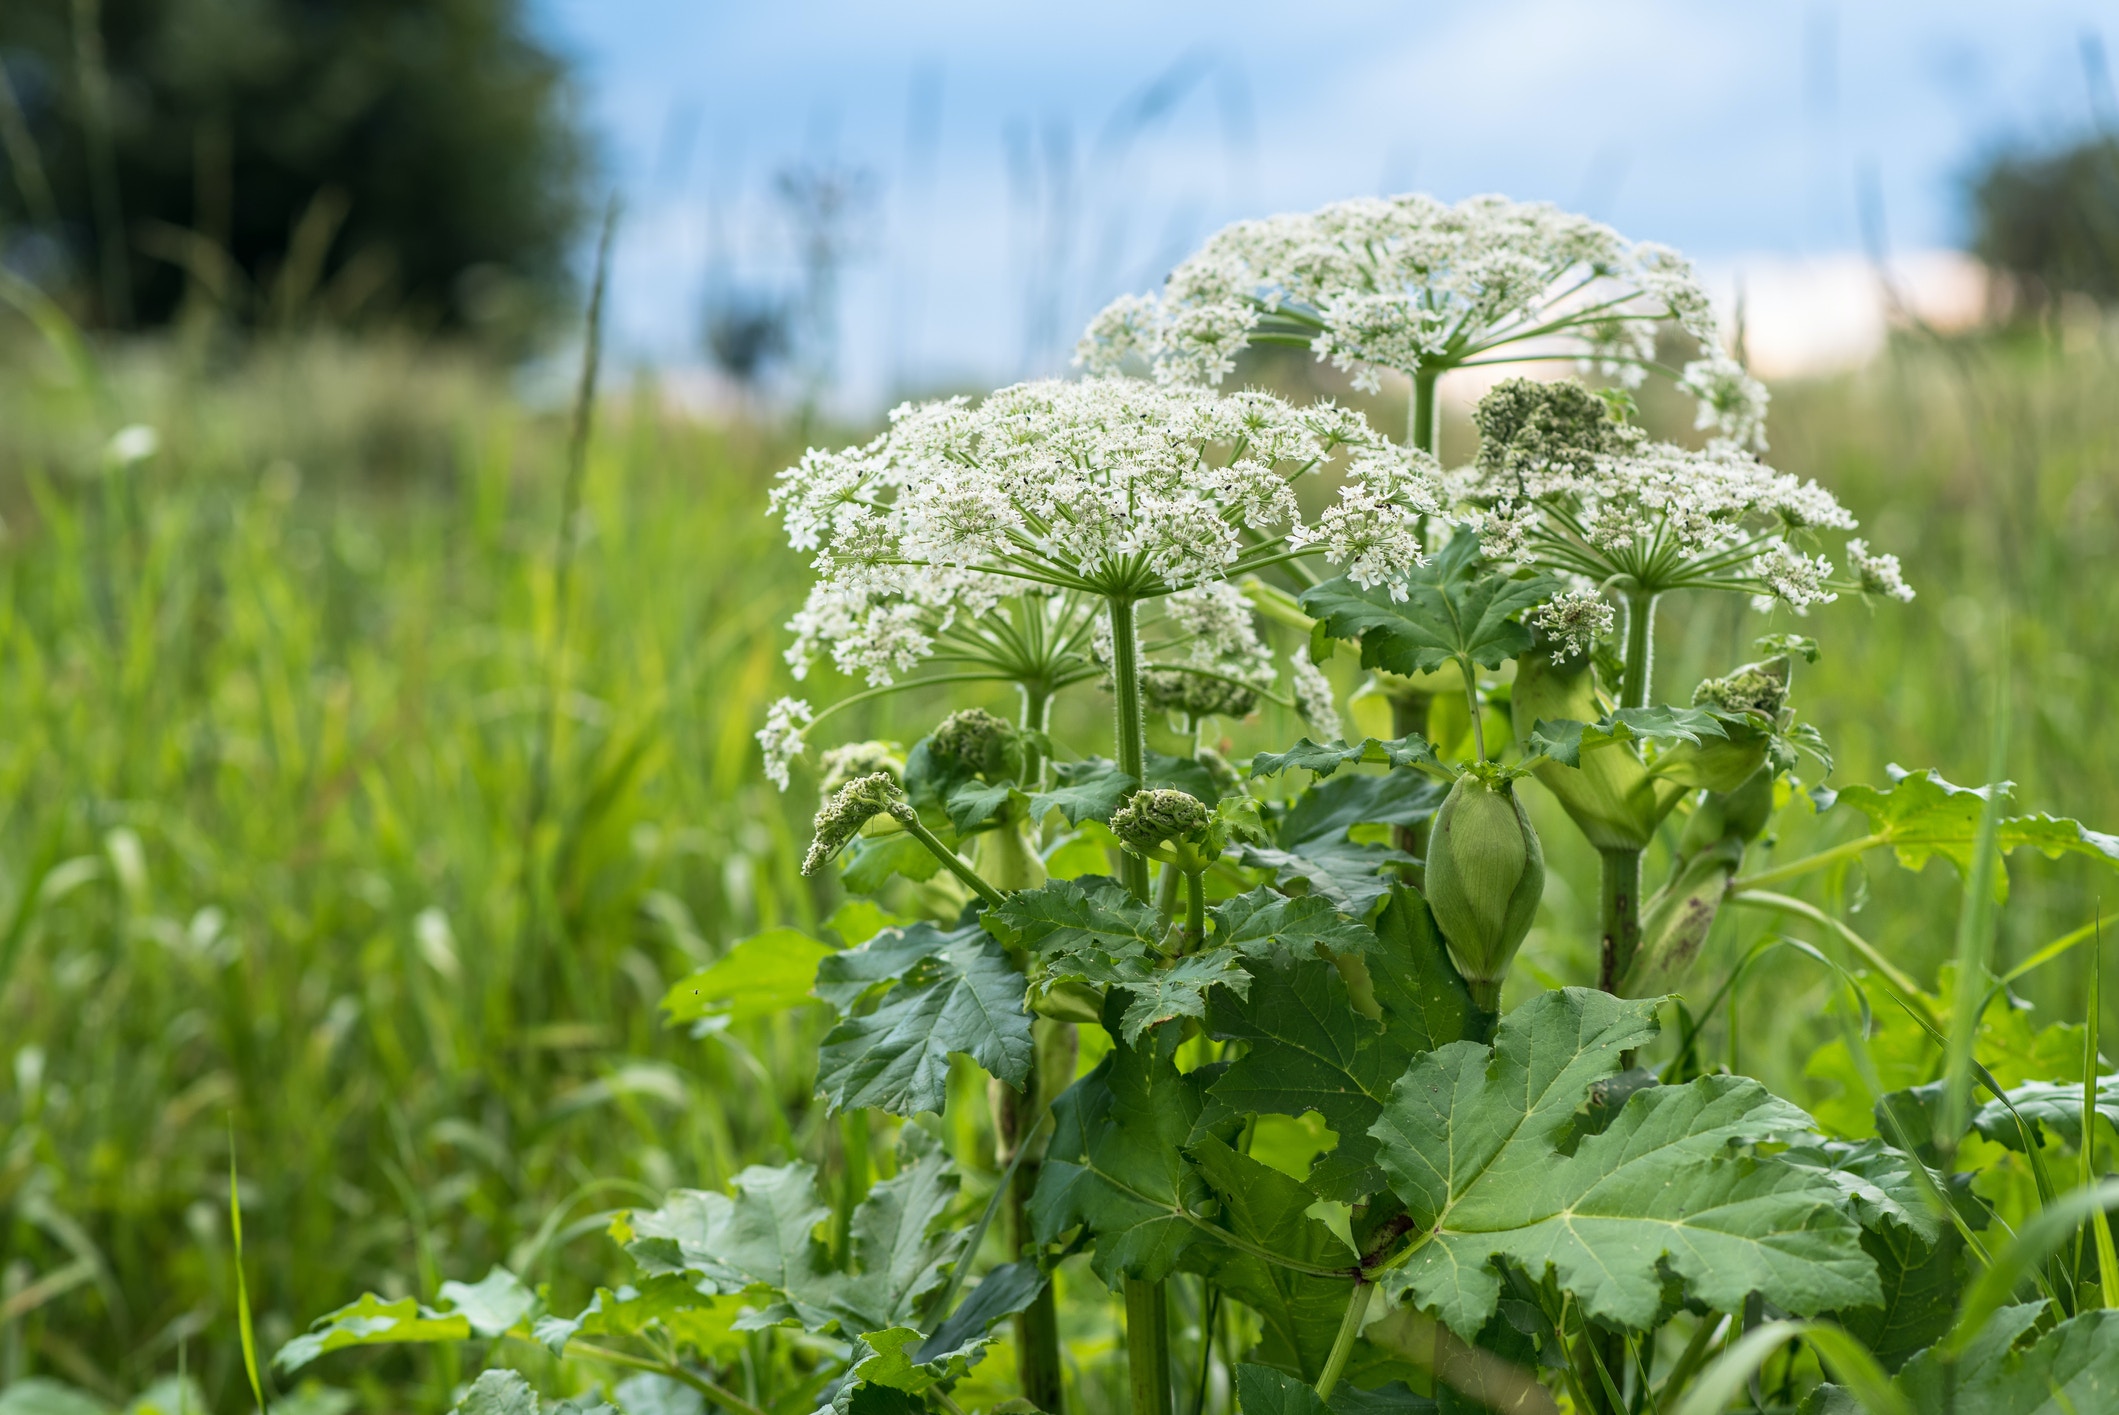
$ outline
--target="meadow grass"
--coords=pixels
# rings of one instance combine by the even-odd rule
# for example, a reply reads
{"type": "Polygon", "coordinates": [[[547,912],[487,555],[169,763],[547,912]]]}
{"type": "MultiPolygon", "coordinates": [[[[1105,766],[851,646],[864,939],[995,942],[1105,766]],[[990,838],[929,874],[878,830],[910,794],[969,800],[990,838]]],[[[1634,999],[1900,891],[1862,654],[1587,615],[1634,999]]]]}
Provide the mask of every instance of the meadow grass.
{"type": "MultiPolygon", "coordinates": [[[[184,1363],[216,1410],[249,1401],[234,1334],[226,1177],[232,1120],[251,1298],[264,1350],[361,1290],[420,1295],[503,1262],[571,1302],[624,1267],[603,1233],[609,1210],[797,1156],[829,1160],[834,1140],[809,1087],[818,1018],[788,1015],[693,1038],[665,1030],[655,1006],[667,984],[765,923],[815,926],[836,900],[796,872],[814,796],[764,784],[750,733],[787,682],[778,630],[808,577],[762,514],[765,482],[801,445],[799,430],[661,416],[650,384],[607,400],[590,454],[566,633],[554,600],[562,418],[534,410],[476,362],[407,346],[307,340],[236,351],[114,350],[109,406],[89,402],[35,345],[10,347],[0,378],[0,1148],[0,1381],[50,1373],[118,1402],[184,1363]],[[117,413],[160,429],[163,451],[122,469],[100,455],[117,413]]],[[[1815,616],[1828,656],[1798,676],[1797,701],[1839,751],[1838,780],[1878,780],[1888,760],[1970,781],[1982,772],[1999,625],[2007,625],[2018,805],[2119,825],[2119,738],[2105,728],[2105,677],[2119,658],[2119,588],[2106,568],[2119,494],[2113,348],[1999,344],[1906,348],[1863,374],[1780,390],[1773,430],[1777,462],[1827,482],[1905,562],[1922,596],[1910,608],[1833,605],[1815,616]]],[[[1915,877],[1882,862],[1811,887],[1924,979],[1949,951],[1958,889],[1941,864],[1915,877]]],[[[1744,995],[1744,1065],[1800,1098],[1830,980],[1794,966],[1765,970],[1744,995]]],[[[1664,694],[1747,657],[1753,634],[1797,625],[1722,603],[1676,609],[1663,625],[1664,694]]],[[[2103,882],[2079,863],[2022,862],[2002,933],[2005,960],[2091,917],[2103,882]]],[[[444,1406],[464,1359],[445,1349],[335,1358],[319,1372],[377,1410],[444,1406]]],[[[1526,963],[1569,982],[1588,980],[1587,910],[1557,881],[1526,963]]],[[[918,736],[943,702],[908,696],[846,721],[844,735],[918,736]]],[[[1564,819],[1537,804],[1556,879],[1592,877],[1564,819]]],[[[2026,994],[2077,1021],[2076,960],[2032,978],[2026,994]]],[[[1723,924],[1697,976],[1714,981],[1765,922],[1723,924]]],[[[1300,729],[1273,714],[1240,732],[1237,748],[1281,744],[1300,729]]],[[[1062,709],[1092,742],[1109,699],[1085,690],[1062,709]]],[[[1829,827],[1795,807],[1782,825],[1784,855],[1829,827]]],[[[958,1145],[973,1160],[984,1142],[973,1120],[958,1145]]]]}

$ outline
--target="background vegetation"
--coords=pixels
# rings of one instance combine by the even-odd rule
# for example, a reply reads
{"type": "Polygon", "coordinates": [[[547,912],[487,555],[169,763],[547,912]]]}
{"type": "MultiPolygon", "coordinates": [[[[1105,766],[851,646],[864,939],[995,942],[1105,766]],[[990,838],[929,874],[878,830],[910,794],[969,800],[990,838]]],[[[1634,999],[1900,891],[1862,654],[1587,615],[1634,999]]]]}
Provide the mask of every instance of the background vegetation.
{"type": "MultiPolygon", "coordinates": [[[[795,872],[814,800],[801,776],[785,798],[761,782],[750,732],[784,682],[777,630],[808,578],[762,514],[765,482],[816,430],[704,425],[662,414],[651,383],[607,404],[588,462],[577,535],[559,537],[562,420],[529,408],[486,366],[406,345],[269,339],[210,368],[166,344],[112,354],[108,402],[93,401],[40,343],[8,344],[0,379],[0,1299],[0,1382],[51,1374],[119,1403],[182,1368],[209,1409],[243,1408],[226,1203],[231,1136],[240,1177],[250,1295],[266,1351],[358,1291],[421,1295],[501,1261],[573,1302],[624,1264],[602,1233],[609,1210],[798,1155],[833,1163],[834,1136],[809,1096],[817,1016],[752,1018],[692,1038],[663,1028],[655,1005],[669,982],[762,925],[816,926],[835,901],[795,872]],[[161,451],[127,462],[107,445],[119,421],[158,427],[161,451]]],[[[1888,757],[1975,781],[1986,756],[1984,630],[2007,624],[2020,806],[2119,823],[2119,755],[2100,667],[2119,660],[2119,588],[2106,569],[2119,485],[2119,339],[2091,325],[2061,341],[1907,344],[1865,375],[1779,390],[1772,436],[1779,465],[1823,478],[1906,563],[1922,597],[1905,611],[1828,607],[1830,656],[1798,678],[1799,701],[1840,752],[1839,780],[1878,780],[1888,757]]],[[[1828,1037],[1826,977],[1785,953],[1740,992],[1745,1069],[1813,1103],[1834,1090],[1803,1068],[1828,1037]]],[[[1924,980],[1948,951],[1959,891],[1945,866],[1914,876],[1877,861],[1872,876],[1828,879],[1823,895],[1924,980]]],[[[444,1349],[333,1357],[315,1369],[371,1409],[440,1408],[465,1372],[444,1349]]],[[[2001,957],[2019,957],[2095,913],[2094,878],[2071,864],[2019,867],[2001,957]]],[[[1729,603],[1664,627],[1665,681],[1726,669],[1768,623],[1729,603]]],[[[1561,861],[1526,966],[1572,982],[1589,977],[1582,909],[1558,883],[1587,862],[1561,861]]],[[[2082,997],[2071,958],[2032,977],[2027,996],[2074,1021],[2082,997]]],[[[890,699],[845,734],[918,735],[937,706],[890,699]]],[[[1761,923],[1724,923],[1698,976],[1717,981],[1761,923]]],[[[953,1138],[965,1163],[991,1169],[980,1104],[953,1138]]],[[[1819,828],[1799,803],[1783,817],[1791,851],[1819,828]]],[[[1078,1323],[1100,1321],[1094,1287],[1073,1284],[1078,1323]]],[[[1083,692],[1066,710],[1100,715],[1106,700],[1083,692]]],[[[1295,735],[1277,720],[1255,725],[1261,743],[1295,735]]]]}

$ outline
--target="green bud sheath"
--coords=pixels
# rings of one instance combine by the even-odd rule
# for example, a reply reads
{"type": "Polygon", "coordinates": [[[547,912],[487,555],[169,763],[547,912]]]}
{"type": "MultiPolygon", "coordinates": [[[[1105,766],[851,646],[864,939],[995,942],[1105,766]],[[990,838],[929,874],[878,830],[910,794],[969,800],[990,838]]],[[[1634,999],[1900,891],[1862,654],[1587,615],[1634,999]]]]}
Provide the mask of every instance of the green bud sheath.
{"type": "Polygon", "coordinates": [[[1457,966],[1482,1009],[1494,1011],[1498,1003],[1501,983],[1536,914],[1544,886],[1544,860],[1537,834],[1508,782],[1491,785],[1470,773],[1460,776],[1436,818],[1430,842],[1426,873],[1427,898],[1457,966]]]}
{"type": "MultiPolygon", "coordinates": [[[[1632,746],[1611,746],[1583,754],[1581,767],[1568,767],[1545,759],[1533,768],[1540,783],[1551,790],[1590,843],[1600,850],[1645,848],[1660,821],[1684,794],[1681,784],[1653,777],[1632,746]]],[[[1548,654],[1533,651],[1518,658],[1511,709],[1518,744],[1526,744],[1538,720],[1597,722],[1603,715],[1586,662],[1556,665],[1548,654]]]]}

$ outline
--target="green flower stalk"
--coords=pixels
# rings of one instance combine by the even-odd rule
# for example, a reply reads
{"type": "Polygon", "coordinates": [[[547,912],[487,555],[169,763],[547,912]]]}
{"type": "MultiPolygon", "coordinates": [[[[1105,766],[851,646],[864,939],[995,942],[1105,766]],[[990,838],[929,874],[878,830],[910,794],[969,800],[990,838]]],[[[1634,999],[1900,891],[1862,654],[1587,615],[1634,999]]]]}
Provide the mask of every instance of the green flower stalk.
{"type": "Polygon", "coordinates": [[[803,863],[803,874],[812,876],[840,854],[871,821],[885,815],[927,848],[947,869],[989,905],[1001,904],[1003,896],[922,823],[917,812],[906,800],[903,790],[887,772],[878,772],[850,782],[824,804],[813,819],[813,841],[803,863]]]}
{"type": "Polygon", "coordinates": [[[1460,775],[1434,821],[1426,869],[1427,897],[1451,954],[1480,1008],[1497,1012],[1501,986],[1516,952],[1531,926],[1544,891],[1545,867],[1540,841],[1509,780],[1469,770],[1460,775]]]}

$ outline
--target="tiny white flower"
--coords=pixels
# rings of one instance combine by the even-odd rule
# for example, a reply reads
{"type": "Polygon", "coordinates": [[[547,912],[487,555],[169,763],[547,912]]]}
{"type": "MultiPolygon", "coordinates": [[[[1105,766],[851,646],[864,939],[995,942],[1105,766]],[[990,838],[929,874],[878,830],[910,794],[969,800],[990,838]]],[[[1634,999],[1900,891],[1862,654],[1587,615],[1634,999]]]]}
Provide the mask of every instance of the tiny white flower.
{"type": "Polygon", "coordinates": [[[1312,661],[1306,644],[1297,648],[1291,658],[1293,695],[1300,715],[1307,726],[1325,743],[1341,737],[1341,722],[1336,697],[1328,678],[1312,661]]]}
{"type": "Polygon", "coordinates": [[[1558,594],[1534,613],[1535,622],[1564,647],[1563,658],[1587,654],[1598,639],[1611,631],[1615,622],[1614,609],[1602,596],[1593,591],[1566,591],[1558,594]]]}
{"type": "Polygon", "coordinates": [[[763,750],[766,776],[783,791],[789,788],[791,762],[804,751],[803,733],[815,717],[807,701],[784,697],[769,706],[765,725],[755,735],[763,750]]]}
{"type": "Polygon", "coordinates": [[[1846,552],[1850,568],[1858,579],[1862,592],[1881,595],[1904,603],[1915,599],[1915,591],[1904,581],[1899,559],[1894,553],[1872,554],[1865,540],[1857,538],[1846,542],[1846,552]]]}

